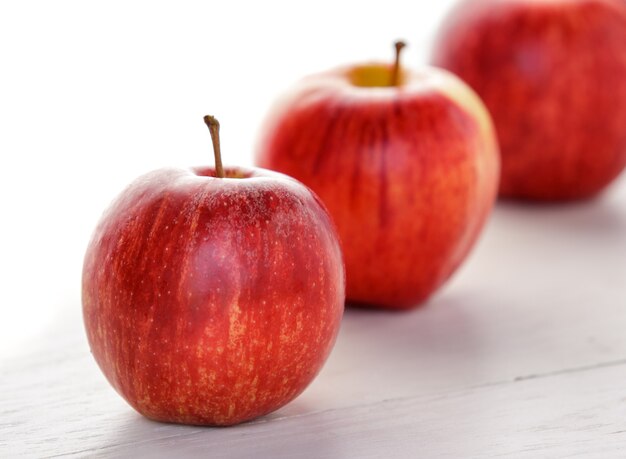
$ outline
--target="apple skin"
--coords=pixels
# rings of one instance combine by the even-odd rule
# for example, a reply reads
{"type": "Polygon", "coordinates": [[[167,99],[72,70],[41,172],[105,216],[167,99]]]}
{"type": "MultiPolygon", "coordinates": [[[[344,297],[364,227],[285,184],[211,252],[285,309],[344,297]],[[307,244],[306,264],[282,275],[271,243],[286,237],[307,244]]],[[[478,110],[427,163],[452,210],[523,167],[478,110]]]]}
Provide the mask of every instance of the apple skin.
{"type": "Polygon", "coordinates": [[[483,0],[461,2],[444,23],[435,44],[432,62],[457,74],[479,94],[492,114],[501,147],[502,160],[501,195],[507,197],[551,201],[584,199],[596,195],[617,177],[626,165],[626,0],[483,0]]]}
{"type": "Polygon", "coordinates": [[[138,412],[153,420],[200,425],[232,425],[275,411],[301,393],[318,373],[332,348],[339,329],[345,297],[345,273],[338,237],[332,222],[318,198],[303,185],[284,175],[258,169],[227,168],[227,178],[215,178],[213,168],[158,170],[137,179],[112,204],[104,214],[87,249],[83,269],[82,296],[85,327],[93,355],[109,382],[138,412]]]}
{"type": "Polygon", "coordinates": [[[496,195],[499,175],[499,155],[494,131],[488,113],[476,95],[460,80],[447,72],[431,68],[418,72],[402,71],[400,86],[385,86],[382,82],[389,81],[391,66],[375,63],[367,65],[344,67],[308,77],[280,99],[269,113],[256,149],[256,164],[288,174],[312,188],[325,203],[338,228],[344,252],[347,278],[347,299],[351,304],[393,310],[413,308],[421,304],[448,279],[465,258],[476,240],[490,212],[496,195]]]}

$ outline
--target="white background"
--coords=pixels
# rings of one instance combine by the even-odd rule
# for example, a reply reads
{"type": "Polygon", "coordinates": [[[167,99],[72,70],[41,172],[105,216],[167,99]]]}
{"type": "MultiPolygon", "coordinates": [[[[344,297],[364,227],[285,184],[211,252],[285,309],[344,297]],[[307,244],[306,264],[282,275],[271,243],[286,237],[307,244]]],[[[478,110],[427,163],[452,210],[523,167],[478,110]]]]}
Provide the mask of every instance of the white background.
{"type": "Polygon", "coordinates": [[[352,62],[391,59],[393,39],[402,38],[409,42],[403,62],[412,68],[426,61],[428,45],[439,21],[452,2],[391,1],[379,2],[317,0],[313,2],[243,1],[224,0],[195,2],[65,1],[4,1],[0,3],[0,200],[2,220],[0,226],[0,278],[2,282],[0,333],[0,359],[26,351],[32,338],[63,317],[67,309],[80,308],[80,274],[83,254],[92,230],[105,207],[124,186],[141,173],[164,166],[188,166],[212,163],[209,135],[201,119],[205,113],[215,114],[221,121],[225,163],[251,165],[253,145],[263,117],[274,98],[304,75],[352,62]]]}

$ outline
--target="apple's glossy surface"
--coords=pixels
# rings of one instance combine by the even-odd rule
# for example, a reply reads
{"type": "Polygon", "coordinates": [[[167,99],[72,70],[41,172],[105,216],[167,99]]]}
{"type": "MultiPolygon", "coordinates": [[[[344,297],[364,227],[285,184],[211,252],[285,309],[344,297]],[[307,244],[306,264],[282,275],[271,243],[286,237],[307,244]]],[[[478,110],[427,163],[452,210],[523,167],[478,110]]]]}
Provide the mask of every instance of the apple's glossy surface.
{"type": "Polygon", "coordinates": [[[447,72],[431,69],[417,72],[401,71],[398,86],[390,85],[391,67],[383,63],[343,68],[308,77],[280,100],[268,116],[257,150],[257,164],[291,175],[312,188],[326,204],[338,228],[346,262],[348,300],[355,303],[392,309],[412,308],[423,302],[455,271],[473,245],[491,209],[497,189],[499,162],[497,144],[489,116],[481,102],[467,86],[447,72]]]}
{"type": "Polygon", "coordinates": [[[161,169],[139,178],[119,196],[103,216],[86,252],[83,274],[83,312],[88,338],[94,357],[111,384],[137,411],[155,420],[193,424],[231,425],[269,413],[296,397],[315,377],[329,354],[338,332],[345,297],[344,270],[338,238],[330,218],[317,198],[308,188],[288,177],[258,169],[226,169],[226,178],[216,178],[213,169],[161,169]]]}
{"type": "Polygon", "coordinates": [[[543,200],[567,200],[591,197],[606,187],[626,167],[626,2],[622,0],[468,0],[460,3],[450,15],[441,30],[433,52],[433,63],[454,72],[467,82],[482,98],[493,116],[502,152],[502,176],[500,190],[502,196],[543,200]]]}

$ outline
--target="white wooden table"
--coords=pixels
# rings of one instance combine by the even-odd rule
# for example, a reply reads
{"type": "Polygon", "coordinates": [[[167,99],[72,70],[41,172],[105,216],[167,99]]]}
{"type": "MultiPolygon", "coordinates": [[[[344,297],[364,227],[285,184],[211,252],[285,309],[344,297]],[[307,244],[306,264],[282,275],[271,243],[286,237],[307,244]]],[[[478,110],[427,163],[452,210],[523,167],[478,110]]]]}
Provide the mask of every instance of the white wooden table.
{"type": "Polygon", "coordinates": [[[82,327],[79,304],[69,304],[62,321],[33,343],[33,352],[0,362],[0,457],[260,457],[392,458],[397,457],[626,457],[626,178],[598,200],[577,205],[541,206],[500,203],[481,242],[461,271],[426,307],[409,313],[380,313],[348,309],[335,350],[320,376],[297,400],[268,417],[233,428],[203,428],[161,424],[142,419],[110,388],[90,355],[82,327]]]}

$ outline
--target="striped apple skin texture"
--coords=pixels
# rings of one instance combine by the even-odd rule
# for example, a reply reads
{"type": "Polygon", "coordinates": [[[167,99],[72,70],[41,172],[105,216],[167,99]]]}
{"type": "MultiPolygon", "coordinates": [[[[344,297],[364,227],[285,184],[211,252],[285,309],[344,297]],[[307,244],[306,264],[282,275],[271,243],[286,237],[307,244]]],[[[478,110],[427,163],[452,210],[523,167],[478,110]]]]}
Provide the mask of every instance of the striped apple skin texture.
{"type": "Polygon", "coordinates": [[[313,380],[329,354],[338,333],[345,298],[344,269],[339,243],[333,224],[317,198],[307,188],[289,178],[264,170],[265,177],[222,179],[196,176],[214,174],[209,170],[194,171],[173,169],[157,171],[136,180],[106,211],[87,249],[83,273],[83,308],[85,325],[92,353],[109,382],[138,412],[154,420],[201,425],[231,425],[270,413],[296,397],[313,380]]]}
{"type": "Polygon", "coordinates": [[[409,309],[424,303],[456,270],[472,248],[490,212],[496,195],[499,173],[498,148],[490,118],[479,99],[459,80],[446,72],[431,69],[423,73],[407,73],[402,87],[362,88],[353,86],[348,82],[349,69],[339,69],[308,78],[277,102],[267,119],[257,149],[256,164],[293,176],[313,189],[325,203],[338,228],[346,262],[348,300],[353,304],[390,309],[409,309]]]}
{"type": "Polygon", "coordinates": [[[626,0],[570,0],[534,1],[522,0],[504,1],[498,0],[470,1],[459,2],[443,25],[433,50],[432,63],[458,75],[481,96],[493,117],[501,147],[502,161],[501,195],[506,197],[550,201],[585,199],[596,195],[615,179],[626,166],[626,0]]]}

